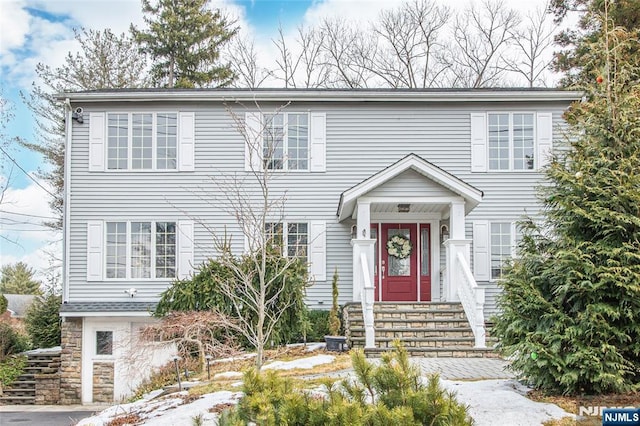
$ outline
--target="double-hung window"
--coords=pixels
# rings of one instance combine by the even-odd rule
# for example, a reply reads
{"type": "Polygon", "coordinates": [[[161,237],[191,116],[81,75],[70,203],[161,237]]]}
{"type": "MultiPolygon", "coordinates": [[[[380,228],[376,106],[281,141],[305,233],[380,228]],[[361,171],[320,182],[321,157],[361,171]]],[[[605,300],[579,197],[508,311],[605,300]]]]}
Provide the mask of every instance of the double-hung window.
{"type": "Polygon", "coordinates": [[[292,257],[296,256],[306,261],[308,257],[309,233],[308,224],[304,222],[300,223],[266,223],[266,235],[268,240],[275,246],[282,247],[284,253],[288,256],[292,257]]]}
{"type": "Polygon", "coordinates": [[[178,134],[177,129],[178,113],[108,113],[107,118],[107,170],[175,170],[177,166],[178,134]]]}
{"type": "Polygon", "coordinates": [[[155,222],[133,221],[131,222],[106,222],[106,279],[153,279],[176,278],[176,222],[155,222]]]}
{"type": "Polygon", "coordinates": [[[280,113],[278,114],[264,115],[263,150],[262,154],[263,156],[264,167],[270,170],[309,170],[309,117],[307,113],[280,113]]]}
{"type": "Polygon", "coordinates": [[[501,278],[503,273],[506,260],[513,257],[520,238],[520,234],[515,223],[511,222],[492,222],[490,225],[490,263],[491,279],[493,280],[501,278]]]}
{"type": "Polygon", "coordinates": [[[533,170],[535,166],[535,144],[534,113],[489,113],[488,118],[488,156],[489,170],[502,170],[506,171],[533,170]]]}

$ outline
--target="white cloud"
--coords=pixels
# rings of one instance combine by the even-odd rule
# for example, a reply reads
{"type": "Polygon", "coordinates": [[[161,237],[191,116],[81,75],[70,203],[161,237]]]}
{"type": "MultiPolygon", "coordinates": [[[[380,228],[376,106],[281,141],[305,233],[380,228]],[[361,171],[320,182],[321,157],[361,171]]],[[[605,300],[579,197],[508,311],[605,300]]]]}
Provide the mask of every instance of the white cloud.
{"type": "Polygon", "coordinates": [[[18,47],[22,46],[29,31],[29,27],[30,15],[24,9],[24,2],[14,1],[0,3],[0,55],[4,55],[12,49],[18,47]]]}

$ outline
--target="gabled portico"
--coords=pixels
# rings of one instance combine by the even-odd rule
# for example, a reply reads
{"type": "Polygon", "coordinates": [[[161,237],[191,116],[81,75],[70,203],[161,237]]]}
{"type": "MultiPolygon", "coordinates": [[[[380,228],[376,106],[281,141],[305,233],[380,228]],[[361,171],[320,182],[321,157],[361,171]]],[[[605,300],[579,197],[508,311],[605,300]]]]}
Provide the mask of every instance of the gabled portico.
{"type": "MultiPolygon", "coordinates": [[[[340,222],[350,218],[357,220],[351,242],[353,247],[353,301],[362,302],[365,325],[368,329],[366,347],[373,347],[373,301],[461,301],[465,305],[465,299],[484,299],[481,289],[478,289],[469,269],[470,240],[465,239],[465,216],[481,202],[483,193],[469,184],[412,153],[341,194],[337,215],[340,222]],[[387,248],[387,242],[397,235],[408,248],[400,255],[387,248]],[[443,271],[442,292],[440,291],[440,251],[442,246],[446,251],[446,262],[443,271]],[[449,235],[442,231],[449,230],[449,235]]],[[[466,300],[469,310],[476,310],[477,303],[466,300]]]]}

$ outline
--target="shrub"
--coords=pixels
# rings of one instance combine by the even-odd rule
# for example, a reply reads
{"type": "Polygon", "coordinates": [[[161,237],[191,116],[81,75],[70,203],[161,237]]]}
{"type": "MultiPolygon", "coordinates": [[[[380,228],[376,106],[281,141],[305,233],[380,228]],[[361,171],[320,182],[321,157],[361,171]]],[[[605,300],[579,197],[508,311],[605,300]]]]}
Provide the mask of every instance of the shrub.
{"type": "Polygon", "coordinates": [[[307,332],[306,341],[309,342],[320,342],[324,341],[324,336],[329,334],[328,321],[330,311],[324,310],[308,310],[308,318],[310,326],[307,332]]]}
{"type": "Polygon", "coordinates": [[[4,360],[0,362],[0,387],[4,386],[5,387],[15,381],[23,372],[26,365],[26,356],[13,356],[7,356],[4,360]]]}
{"type": "MultiPolygon", "coordinates": [[[[233,311],[233,304],[222,292],[217,290],[219,283],[235,279],[233,271],[223,266],[220,262],[212,259],[201,265],[196,273],[191,278],[177,281],[163,293],[155,311],[155,315],[161,317],[172,311],[196,311],[213,310],[227,315],[232,318],[237,318],[238,314],[233,311]]],[[[307,310],[304,300],[308,278],[307,266],[301,259],[293,262],[285,272],[268,289],[267,300],[275,297],[275,301],[266,307],[272,312],[280,312],[286,307],[277,326],[274,330],[271,341],[274,345],[293,342],[302,334],[304,322],[300,320],[307,316],[307,310]]],[[[267,271],[272,275],[291,260],[271,253],[267,258],[267,271]]],[[[252,259],[245,257],[236,257],[237,267],[246,270],[253,267],[252,259]]],[[[241,314],[245,320],[252,324],[257,324],[257,315],[252,311],[248,309],[241,314]]],[[[258,288],[258,281],[257,276],[253,284],[258,288]]],[[[241,344],[248,346],[248,342],[240,340],[241,344]]]]}
{"type": "Polygon", "coordinates": [[[53,294],[48,295],[37,299],[31,304],[26,313],[25,322],[26,330],[30,337],[34,347],[41,348],[47,348],[60,345],[61,337],[59,311],[61,303],[61,297],[53,294]]]}
{"type": "Polygon", "coordinates": [[[0,361],[4,360],[9,355],[16,354],[30,349],[30,343],[28,337],[21,334],[17,331],[9,324],[4,322],[0,322],[0,361]]]}
{"type": "Polygon", "coordinates": [[[426,384],[422,382],[418,368],[410,363],[406,350],[397,343],[394,351],[384,355],[380,366],[375,366],[366,360],[362,351],[355,350],[351,356],[356,376],[355,380],[344,379],[339,385],[328,382],[324,385],[326,397],[318,396],[306,391],[297,391],[291,378],[278,376],[274,370],[260,374],[256,369],[247,371],[244,378],[244,396],[236,407],[223,413],[218,424],[222,426],[233,426],[253,424],[266,425],[420,425],[446,426],[471,425],[472,421],[467,412],[467,407],[457,402],[453,393],[442,389],[437,375],[431,376],[426,384]]]}
{"type": "Polygon", "coordinates": [[[331,310],[329,314],[328,323],[329,334],[333,336],[339,335],[341,330],[341,322],[339,316],[340,311],[338,303],[339,290],[338,289],[338,271],[336,267],[333,275],[332,282],[332,306],[331,310]]]}

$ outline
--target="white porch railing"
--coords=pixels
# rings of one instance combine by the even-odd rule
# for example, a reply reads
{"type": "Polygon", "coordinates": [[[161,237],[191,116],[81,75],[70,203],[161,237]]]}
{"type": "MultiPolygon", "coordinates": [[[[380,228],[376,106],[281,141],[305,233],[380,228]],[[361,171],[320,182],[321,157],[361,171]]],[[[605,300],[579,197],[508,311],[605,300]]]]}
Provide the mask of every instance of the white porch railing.
{"type": "Polygon", "coordinates": [[[485,301],[485,295],[484,290],[477,285],[469,266],[463,253],[457,252],[455,262],[456,268],[452,271],[455,276],[451,277],[455,280],[458,291],[458,295],[474,334],[475,340],[475,347],[482,348],[486,347],[486,334],[484,322],[484,314],[483,310],[485,301]]]}
{"type": "Polygon", "coordinates": [[[366,253],[360,253],[360,271],[362,279],[361,281],[362,285],[361,302],[365,332],[365,348],[375,348],[375,343],[374,312],[373,313],[375,290],[369,274],[369,268],[366,253]]]}

